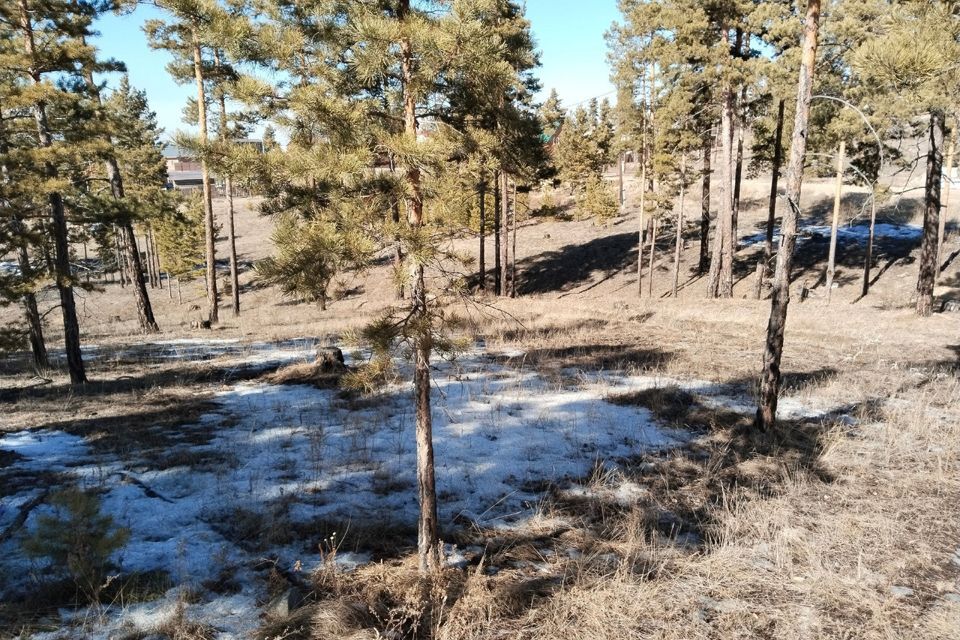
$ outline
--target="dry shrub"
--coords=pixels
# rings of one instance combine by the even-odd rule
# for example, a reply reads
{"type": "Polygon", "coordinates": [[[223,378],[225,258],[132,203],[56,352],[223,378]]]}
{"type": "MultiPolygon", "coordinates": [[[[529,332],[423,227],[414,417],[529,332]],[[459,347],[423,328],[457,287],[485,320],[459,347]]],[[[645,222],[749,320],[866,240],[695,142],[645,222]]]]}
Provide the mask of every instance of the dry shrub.
{"type": "Polygon", "coordinates": [[[187,602],[187,594],[181,594],[173,611],[165,620],[149,629],[139,629],[130,634],[122,637],[127,640],[158,637],[167,640],[213,640],[217,635],[216,629],[209,625],[194,620],[189,617],[186,610],[187,602]]]}
{"type": "Polygon", "coordinates": [[[263,377],[265,381],[272,384],[293,385],[310,385],[322,389],[335,388],[339,386],[339,382],[343,374],[326,371],[322,366],[316,363],[298,363],[285,366],[263,377]]]}

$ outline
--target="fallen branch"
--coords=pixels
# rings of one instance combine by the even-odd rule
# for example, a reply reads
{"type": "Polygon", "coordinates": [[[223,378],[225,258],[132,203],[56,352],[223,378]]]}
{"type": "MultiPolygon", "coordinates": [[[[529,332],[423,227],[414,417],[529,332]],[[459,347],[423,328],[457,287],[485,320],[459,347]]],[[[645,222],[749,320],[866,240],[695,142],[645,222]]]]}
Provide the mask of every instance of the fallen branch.
{"type": "Polygon", "coordinates": [[[174,502],[155,491],[143,482],[128,472],[122,471],[117,471],[115,474],[132,483],[142,490],[147,497],[159,499],[172,505],[174,502]]]}
{"type": "Polygon", "coordinates": [[[46,489],[30,500],[20,506],[18,513],[11,524],[0,535],[0,543],[6,542],[24,525],[31,511],[42,503],[47,497],[50,489],[46,489]]]}

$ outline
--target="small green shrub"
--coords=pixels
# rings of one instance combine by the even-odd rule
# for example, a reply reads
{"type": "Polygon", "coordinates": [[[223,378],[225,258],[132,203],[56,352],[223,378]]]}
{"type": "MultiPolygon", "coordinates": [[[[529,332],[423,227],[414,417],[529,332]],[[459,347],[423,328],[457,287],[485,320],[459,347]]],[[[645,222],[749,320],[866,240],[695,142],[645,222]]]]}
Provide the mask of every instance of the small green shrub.
{"type": "Polygon", "coordinates": [[[40,516],[34,529],[22,540],[22,546],[27,555],[36,558],[48,558],[54,571],[62,571],[71,577],[83,594],[92,601],[98,600],[101,589],[105,586],[107,573],[110,567],[109,555],[125,545],[129,538],[129,530],[121,527],[115,527],[111,516],[102,514],[100,499],[96,494],[75,488],[68,488],[52,494],[48,502],[53,508],[53,513],[40,516]]]}
{"type": "Polygon", "coordinates": [[[600,178],[592,178],[587,181],[583,195],[579,200],[579,207],[584,214],[595,217],[600,224],[605,224],[619,213],[619,207],[616,195],[611,187],[600,178]]]}

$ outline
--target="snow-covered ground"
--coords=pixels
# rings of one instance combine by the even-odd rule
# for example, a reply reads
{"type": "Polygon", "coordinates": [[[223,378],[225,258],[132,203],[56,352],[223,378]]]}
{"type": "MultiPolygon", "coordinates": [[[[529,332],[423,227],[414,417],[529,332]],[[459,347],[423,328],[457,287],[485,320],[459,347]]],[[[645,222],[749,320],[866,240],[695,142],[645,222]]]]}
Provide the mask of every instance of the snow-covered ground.
{"type": "MultiPolygon", "coordinates": [[[[91,361],[154,364],[179,361],[192,362],[219,360],[226,366],[249,367],[256,368],[260,366],[268,368],[287,363],[301,361],[311,357],[319,341],[308,338],[294,339],[277,342],[243,342],[238,339],[179,338],[181,339],[160,340],[116,347],[94,344],[82,346],[84,360],[91,361]]],[[[52,350],[50,356],[56,360],[65,361],[67,355],[61,350],[52,350]]]]}
{"type": "MultiPolygon", "coordinates": [[[[182,430],[209,435],[208,444],[177,444],[169,453],[190,452],[189,464],[157,469],[134,458],[104,453],[79,437],[57,431],[21,431],[0,437],[0,449],[17,454],[5,475],[55,471],[65,482],[100,491],[103,510],[131,532],[129,542],[113,558],[124,572],[166,569],[177,583],[196,587],[232,566],[242,587],[236,595],[207,594],[187,612],[192,618],[214,623],[223,638],[241,638],[257,625],[263,582],[254,578],[252,565],[261,557],[278,557],[289,569],[297,565],[309,572],[322,561],[316,538],[263,546],[238,536],[242,518],[260,517],[269,526],[299,530],[319,520],[350,524],[338,536],[341,563],[364,562],[363,550],[351,548],[350,527],[375,526],[385,531],[411,528],[417,517],[414,412],[409,385],[390,386],[372,399],[355,402],[341,398],[336,390],[241,381],[216,396],[218,408],[182,430]]],[[[505,367],[478,351],[453,362],[438,362],[434,373],[433,416],[441,528],[449,531],[464,519],[489,527],[520,527],[536,515],[544,484],[569,485],[598,465],[615,466],[619,457],[682,444],[689,435],[660,425],[646,408],[607,402],[611,395],[675,384],[696,394],[700,402],[750,411],[751,402],[711,383],[612,373],[579,375],[583,383],[571,388],[552,383],[537,373],[505,367]]],[[[181,358],[214,350],[248,365],[271,366],[313,356],[313,342],[240,347],[230,342],[163,342],[181,358]]],[[[148,629],[173,612],[176,589],[158,601],[109,611],[104,624],[72,633],[74,637],[108,637],[120,628],[148,629]]],[[[0,546],[0,574],[7,576],[7,592],[27,591],[40,566],[24,557],[16,537],[0,546]]],[[[36,496],[40,488],[25,488],[0,499],[0,532],[9,526],[21,506],[36,496]]],[[[782,406],[787,413],[802,413],[806,408],[786,398],[782,406]]],[[[24,529],[30,530],[46,507],[32,511],[24,529]]]]}
{"type": "MultiPolygon", "coordinates": [[[[922,229],[917,225],[885,223],[877,222],[874,229],[875,240],[905,241],[918,241],[922,236],[922,229]]],[[[869,222],[858,221],[854,224],[838,226],[837,238],[839,243],[849,243],[866,244],[869,239],[869,222]]],[[[829,239],[831,235],[831,225],[802,225],[798,230],[798,243],[812,238],[829,239]]],[[[750,245],[765,242],[766,236],[765,231],[741,238],[741,244],[750,245]]],[[[774,243],[778,243],[781,238],[778,229],[773,238],[774,243]]]]}

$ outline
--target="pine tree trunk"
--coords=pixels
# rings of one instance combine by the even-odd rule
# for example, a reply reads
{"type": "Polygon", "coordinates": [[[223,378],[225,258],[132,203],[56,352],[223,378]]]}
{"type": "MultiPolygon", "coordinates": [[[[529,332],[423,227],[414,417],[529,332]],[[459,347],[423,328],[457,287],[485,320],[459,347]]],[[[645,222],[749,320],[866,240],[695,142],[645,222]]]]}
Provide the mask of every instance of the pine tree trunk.
{"type": "Polygon", "coordinates": [[[501,173],[498,171],[494,173],[494,218],[493,222],[494,232],[494,293],[498,296],[502,295],[501,283],[502,273],[501,256],[501,200],[502,196],[501,189],[501,173]]]}
{"type": "Polygon", "coordinates": [[[121,248],[120,229],[115,225],[114,230],[114,245],[115,257],[121,288],[124,288],[126,284],[126,275],[125,260],[121,248]]]}
{"type": "Polygon", "coordinates": [[[708,133],[704,138],[702,148],[702,176],[701,199],[700,244],[700,251],[698,267],[698,273],[702,275],[708,271],[710,263],[710,257],[709,236],[710,232],[711,176],[712,136],[708,133]]]}
{"type": "Polygon", "coordinates": [[[778,251],[771,298],[771,310],[767,331],[763,361],[763,368],[759,383],[759,398],[755,424],[761,430],[772,430],[776,424],[776,413],[782,377],[780,367],[783,351],[784,333],[790,296],[789,286],[796,236],[807,139],[809,114],[812,93],[818,41],[821,0],[808,0],[805,23],[797,92],[797,105],[786,179],[787,205],[781,224],[781,243],[778,251]]]}
{"type": "Polygon", "coordinates": [[[722,149],[721,174],[722,183],[720,221],[719,229],[722,237],[720,275],[718,286],[718,296],[722,298],[730,298],[733,294],[733,260],[735,241],[735,232],[733,227],[734,197],[732,174],[734,158],[732,141],[733,111],[733,91],[728,89],[724,93],[724,99],[721,123],[724,146],[722,149]]]}
{"type": "Polygon", "coordinates": [[[23,297],[24,310],[28,325],[28,339],[31,346],[31,350],[34,366],[38,373],[50,368],[49,359],[46,348],[43,334],[42,321],[39,311],[35,295],[32,293],[27,293],[23,297]]]}
{"type": "MultiPolygon", "coordinates": [[[[55,251],[53,262],[53,271],[59,295],[64,329],[64,338],[68,369],[72,384],[81,384],[87,381],[81,350],[79,323],[73,291],[73,276],[71,272],[69,256],[68,225],[62,195],[58,192],[51,192],[47,199],[50,206],[50,219],[55,251]]],[[[40,148],[51,148],[53,140],[48,122],[45,102],[38,100],[32,106],[40,148]]],[[[23,30],[27,57],[33,62],[37,58],[29,9],[26,0],[19,0],[20,25],[23,30]]],[[[45,177],[52,182],[60,178],[57,169],[51,162],[47,161],[44,167],[45,177]]],[[[31,70],[31,78],[35,86],[41,86],[42,80],[39,71],[31,70]]]]}
{"type": "Polygon", "coordinates": [[[511,222],[512,236],[512,245],[510,255],[511,260],[510,267],[510,297],[515,298],[517,294],[516,289],[516,256],[517,234],[517,186],[514,180],[512,191],[512,218],[511,222]]]}
{"type": "Polygon", "coordinates": [[[944,115],[942,111],[935,110],[930,113],[930,119],[925,192],[925,205],[920,257],[920,269],[918,278],[916,312],[923,317],[931,315],[933,310],[933,297],[937,267],[938,234],[941,202],[941,189],[943,162],[944,115]]]}
{"type": "Polygon", "coordinates": [[[150,288],[156,288],[156,278],[152,253],[152,244],[149,237],[149,228],[145,227],[142,232],[144,251],[144,258],[146,261],[147,274],[149,282],[150,288]]]}
{"type": "Polygon", "coordinates": [[[135,300],[137,308],[140,330],[146,333],[154,333],[159,331],[148,294],[132,225],[129,221],[123,221],[118,226],[118,230],[121,235],[121,244],[126,252],[126,261],[132,265],[131,274],[135,300]]]}
{"type": "Polygon", "coordinates": [[[236,246],[234,206],[232,188],[232,178],[228,175],[225,179],[225,184],[228,214],[228,239],[230,255],[230,271],[232,294],[232,305],[234,317],[240,317],[240,297],[238,263],[237,257],[236,246]]]}
{"type": "Polygon", "coordinates": [[[622,214],[622,212],[625,202],[624,179],[624,173],[625,153],[621,152],[618,159],[618,203],[622,214]]]}
{"type": "Polygon", "coordinates": [[[486,272],[485,251],[486,229],[486,208],[485,204],[486,186],[486,182],[481,180],[478,186],[479,229],[479,290],[486,291],[486,272]]]}
{"type": "Polygon", "coordinates": [[[944,248],[946,225],[946,221],[949,215],[950,197],[952,189],[953,170],[956,147],[955,143],[957,131],[951,131],[949,141],[946,160],[945,173],[947,180],[946,192],[942,194],[942,210],[939,217],[938,236],[938,243],[935,279],[939,279],[941,267],[944,260],[944,248]]]}
{"type": "Polygon", "coordinates": [[[871,212],[868,241],[866,251],[864,266],[864,271],[861,296],[864,297],[869,294],[870,280],[870,274],[872,266],[873,248],[875,235],[876,215],[876,184],[873,184],[871,195],[871,212]]]}
{"type": "Polygon", "coordinates": [[[643,283],[643,263],[645,224],[645,211],[646,179],[647,169],[646,158],[642,156],[641,179],[640,208],[638,235],[638,250],[637,273],[637,280],[638,284],[637,291],[638,297],[642,297],[643,283]]]}
{"type": "MultiPolygon", "coordinates": [[[[732,243],[733,250],[736,251],[739,245],[739,236],[738,229],[741,193],[744,149],[744,124],[743,109],[742,107],[737,119],[736,133],[737,143],[732,210],[732,221],[731,225],[732,243]]],[[[746,95],[745,87],[741,92],[741,103],[745,101],[746,95]]]]}
{"type": "Polygon", "coordinates": [[[683,245],[683,235],[684,215],[685,175],[686,157],[681,158],[681,174],[679,200],[679,204],[676,216],[676,232],[674,258],[674,266],[672,292],[672,297],[676,298],[678,294],[680,262],[683,245]]]}
{"type": "MultiPolygon", "coordinates": [[[[39,312],[35,294],[31,291],[24,294],[22,300],[28,327],[28,335],[35,367],[38,372],[49,369],[50,365],[43,334],[42,320],[39,312]]],[[[25,238],[19,244],[17,251],[18,257],[18,264],[22,278],[26,281],[30,281],[33,277],[33,270],[30,261],[25,238]]],[[[19,234],[24,234],[23,223],[14,215],[13,220],[14,231],[19,234]]]]}
{"type": "MultiPolygon", "coordinates": [[[[785,100],[781,99],[778,103],[778,107],[772,164],[772,174],[765,242],[763,256],[764,268],[762,273],[765,277],[773,255],[773,240],[775,227],[776,209],[778,194],[779,177],[782,159],[782,139],[784,120],[785,100]]],[[[762,279],[759,286],[762,290],[762,279]]]]}
{"type": "MultiPolygon", "coordinates": [[[[228,237],[231,287],[232,309],[234,317],[240,317],[240,295],[235,233],[235,219],[232,176],[228,174],[224,179],[225,196],[227,204],[228,226],[228,237]]],[[[225,94],[224,90],[218,90],[217,94],[220,113],[220,138],[225,141],[228,137],[228,119],[226,105],[225,94]]],[[[214,54],[215,67],[220,70],[221,62],[219,52],[215,49],[214,54]]]]}
{"type": "Polygon", "coordinates": [[[650,243],[648,278],[648,295],[652,298],[653,290],[654,266],[657,234],[658,230],[658,220],[655,216],[652,220],[652,229],[650,243]]]}
{"type": "Polygon", "coordinates": [[[161,290],[163,289],[162,270],[160,260],[160,256],[156,239],[155,233],[153,232],[152,225],[148,224],[148,230],[152,251],[152,255],[154,263],[154,269],[158,285],[161,290]]]}
{"type": "MultiPolygon", "coordinates": [[[[418,527],[418,564],[421,573],[440,569],[436,484],[435,480],[430,389],[430,361],[432,341],[425,280],[424,265],[418,262],[414,267],[413,280],[414,285],[412,314],[418,326],[414,337],[416,425],[418,494],[420,509],[418,527]]],[[[403,89],[405,133],[411,143],[416,144],[417,136],[416,102],[413,92],[413,53],[409,35],[401,36],[400,46],[403,89]]],[[[423,197],[420,171],[416,166],[408,165],[405,172],[408,222],[414,231],[418,231],[423,225],[423,197]]],[[[410,7],[410,0],[400,0],[398,16],[403,30],[410,7]]]]}
{"type": "MultiPolygon", "coordinates": [[[[405,299],[405,289],[403,281],[400,277],[404,258],[402,244],[399,232],[399,227],[401,220],[399,199],[392,195],[391,200],[391,209],[392,221],[395,227],[393,265],[397,280],[396,298],[399,300],[405,299]]],[[[396,174],[396,168],[394,156],[391,152],[388,156],[391,175],[396,174]]]]}
{"type": "Polygon", "coordinates": [[[826,275],[826,295],[828,304],[831,300],[833,284],[834,280],[839,219],[842,196],[843,176],[843,171],[845,155],[845,142],[841,141],[838,151],[837,160],[835,194],[834,205],[831,226],[831,234],[826,275]]]}
{"type": "Polygon", "coordinates": [[[501,223],[501,280],[500,287],[501,295],[506,296],[510,296],[510,205],[509,178],[506,172],[502,171],[500,175],[501,179],[501,213],[500,217],[501,223]]]}
{"type": "MultiPolygon", "coordinates": [[[[210,184],[210,177],[207,163],[205,158],[201,157],[201,172],[205,222],[206,283],[208,302],[208,318],[211,324],[218,322],[219,318],[218,299],[216,275],[215,225],[210,184]]],[[[198,28],[194,27],[192,44],[195,81],[196,81],[199,131],[199,143],[206,146],[208,139],[207,112],[206,95],[202,65],[202,56],[198,28]]]]}

